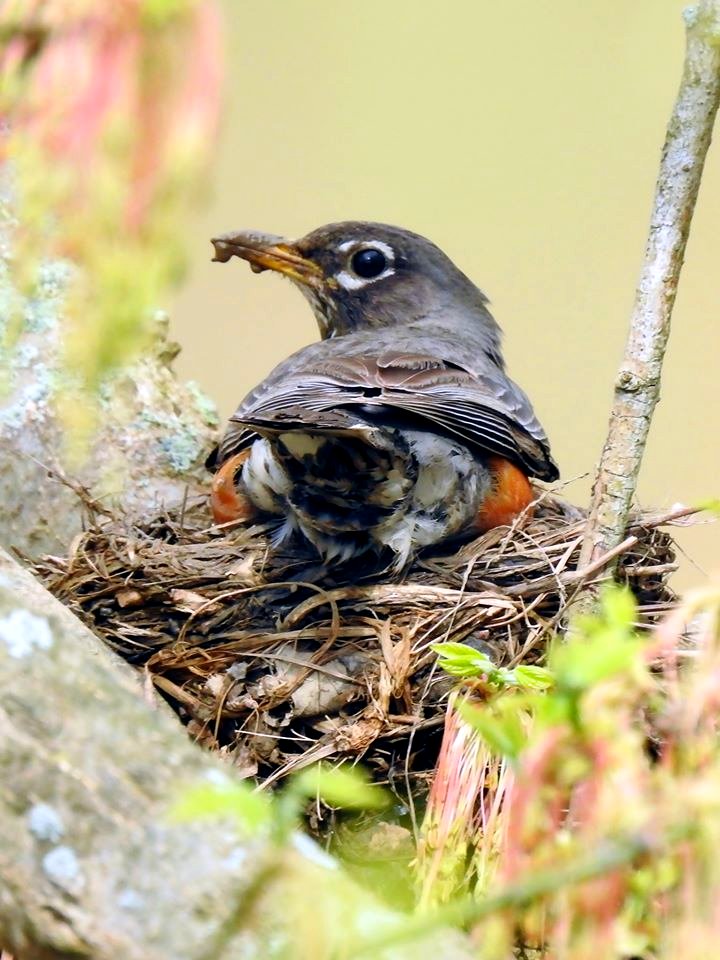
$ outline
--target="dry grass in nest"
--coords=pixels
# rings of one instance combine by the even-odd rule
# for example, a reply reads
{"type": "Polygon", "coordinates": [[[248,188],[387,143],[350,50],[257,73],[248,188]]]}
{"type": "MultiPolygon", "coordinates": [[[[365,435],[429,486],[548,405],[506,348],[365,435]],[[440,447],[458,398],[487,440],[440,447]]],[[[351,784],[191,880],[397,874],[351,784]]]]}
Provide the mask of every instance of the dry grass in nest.
{"type": "MultiPolygon", "coordinates": [[[[593,571],[580,575],[576,569],[584,514],[563,500],[544,493],[533,518],[491,531],[450,554],[419,558],[400,583],[350,570],[344,583],[319,567],[317,559],[270,553],[265,527],[222,529],[212,527],[206,503],[199,499],[140,523],[118,515],[100,514],[90,502],[88,530],[75,541],[68,557],[46,557],[36,568],[52,592],[79,614],[112,649],[144,670],[201,743],[224,752],[242,773],[273,782],[313,760],[360,757],[378,782],[388,783],[403,797],[428,783],[437,755],[450,681],[436,670],[432,643],[451,640],[475,645],[501,666],[537,660],[578,587],[593,571]]],[[[675,567],[672,539],[660,527],[679,520],[691,511],[637,515],[620,550],[621,571],[636,594],[643,623],[651,623],[674,602],[667,579],[675,567]]]]}

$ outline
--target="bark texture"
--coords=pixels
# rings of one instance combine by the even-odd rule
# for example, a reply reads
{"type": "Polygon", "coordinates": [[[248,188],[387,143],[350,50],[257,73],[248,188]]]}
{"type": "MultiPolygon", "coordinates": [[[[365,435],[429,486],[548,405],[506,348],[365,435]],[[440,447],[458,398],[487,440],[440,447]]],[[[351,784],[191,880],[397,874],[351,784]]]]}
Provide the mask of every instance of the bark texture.
{"type": "MultiPolygon", "coordinates": [[[[213,960],[342,956],[344,946],[399,919],[346,879],[337,865],[305,837],[280,853],[266,841],[240,842],[235,826],[219,822],[173,823],[167,812],[183,787],[232,775],[217,759],[195,747],[169,712],[150,706],[133,671],[116,660],[77,619],[6,554],[0,550],[0,944],[20,958],[119,960],[213,960]],[[303,890],[307,907],[301,916],[294,915],[292,905],[303,890]],[[314,938],[307,943],[303,935],[303,920],[314,924],[314,938]]],[[[442,957],[459,960],[473,955],[457,934],[444,931],[378,955],[393,960],[442,957]]]]}
{"type": "Polygon", "coordinates": [[[616,546],[623,538],[654,409],[659,399],[662,364],[670,330],[670,321],[695,204],[720,98],[720,0],[704,0],[685,11],[687,44],[682,81],[668,126],[659,172],[644,262],[637,291],[624,357],[617,377],[608,433],[593,489],[589,519],[580,564],[588,564],[616,546]]]}

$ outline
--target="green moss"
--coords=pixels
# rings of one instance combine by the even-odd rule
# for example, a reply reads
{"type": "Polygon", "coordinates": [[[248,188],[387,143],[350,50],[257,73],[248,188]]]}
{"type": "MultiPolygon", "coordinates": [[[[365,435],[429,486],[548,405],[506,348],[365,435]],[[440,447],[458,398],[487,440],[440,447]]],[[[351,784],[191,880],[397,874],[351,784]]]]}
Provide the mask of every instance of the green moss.
{"type": "Polygon", "coordinates": [[[178,474],[187,473],[201,458],[204,451],[204,438],[200,437],[195,430],[173,418],[174,422],[167,425],[168,429],[166,435],[160,440],[159,445],[171,470],[178,474]]]}

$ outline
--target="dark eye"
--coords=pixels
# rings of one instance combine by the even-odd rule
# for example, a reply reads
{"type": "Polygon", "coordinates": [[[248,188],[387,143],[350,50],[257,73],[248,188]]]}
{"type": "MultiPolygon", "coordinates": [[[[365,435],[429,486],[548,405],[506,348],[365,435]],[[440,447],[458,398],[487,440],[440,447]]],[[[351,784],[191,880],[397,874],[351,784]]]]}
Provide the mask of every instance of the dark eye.
{"type": "Polygon", "coordinates": [[[386,269],[387,263],[386,257],[380,249],[370,247],[359,251],[354,254],[351,259],[351,266],[354,273],[361,278],[369,279],[377,277],[386,269]]]}

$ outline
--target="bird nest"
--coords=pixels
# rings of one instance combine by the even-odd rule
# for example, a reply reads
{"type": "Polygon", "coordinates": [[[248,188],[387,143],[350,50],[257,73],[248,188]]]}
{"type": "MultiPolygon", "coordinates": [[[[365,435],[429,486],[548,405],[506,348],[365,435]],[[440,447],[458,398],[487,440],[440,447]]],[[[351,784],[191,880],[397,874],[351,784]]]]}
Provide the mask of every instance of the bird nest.
{"type": "MultiPolygon", "coordinates": [[[[420,557],[400,580],[359,568],[346,571],[345,580],[320,567],[316,558],[271,552],[264,526],[220,529],[212,525],[205,500],[199,498],[141,522],[99,511],[90,501],[87,531],[76,539],[68,557],[46,557],[36,568],[51,591],[78,614],[113,650],[138,667],[179,714],[194,739],[223,753],[242,773],[271,783],[318,759],[361,758],[373,777],[403,795],[424,790],[436,761],[450,680],[437,669],[433,643],[458,640],[484,651],[500,666],[541,660],[548,636],[562,623],[569,602],[583,582],[599,573],[605,561],[579,572],[577,567],[585,515],[566,501],[545,493],[533,517],[487,533],[451,553],[420,557]]],[[[675,567],[672,539],[662,527],[679,520],[681,511],[666,515],[643,513],[634,517],[619,551],[620,572],[636,595],[641,623],[652,624],[674,601],[667,579],[675,567]]]]}

